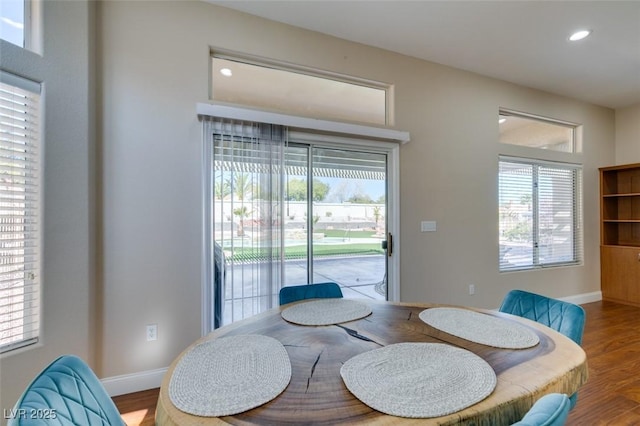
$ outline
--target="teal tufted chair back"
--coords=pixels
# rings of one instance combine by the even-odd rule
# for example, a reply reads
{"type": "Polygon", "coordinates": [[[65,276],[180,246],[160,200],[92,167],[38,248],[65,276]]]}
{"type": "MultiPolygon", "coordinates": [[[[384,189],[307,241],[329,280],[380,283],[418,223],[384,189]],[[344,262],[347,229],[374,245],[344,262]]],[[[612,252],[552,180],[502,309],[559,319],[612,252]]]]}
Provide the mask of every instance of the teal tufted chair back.
{"type": "Polygon", "coordinates": [[[121,426],[125,425],[115,405],[94,373],[80,358],[72,355],[64,355],[54,361],[35,378],[19,399],[12,413],[12,418],[8,421],[8,426],[47,425],[74,425],[91,426],[98,425],[121,426]]]}
{"type": "Polygon", "coordinates": [[[279,301],[281,305],[304,299],[319,298],[342,298],[343,296],[342,292],[338,284],[334,282],[328,282],[326,283],[322,283],[283,287],[279,293],[279,301]]]}
{"type": "MultiPolygon", "coordinates": [[[[521,290],[512,290],[505,297],[498,311],[523,317],[543,324],[555,330],[568,337],[581,346],[584,329],[586,315],[584,310],[581,306],[521,290]]],[[[570,397],[571,408],[574,407],[577,401],[577,392],[570,397]]]]}
{"type": "Polygon", "coordinates": [[[569,398],[565,394],[553,393],[544,396],[537,401],[523,418],[522,420],[511,426],[560,426],[564,425],[568,416],[570,408],[569,398]]]}
{"type": "Polygon", "coordinates": [[[498,311],[508,313],[536,321],[545,325],[565,335],[580,345],[582,341],[585,321],[585,311],[581,306],[536,294],[520,290],[512,290],[505,297],[498,311]]]}

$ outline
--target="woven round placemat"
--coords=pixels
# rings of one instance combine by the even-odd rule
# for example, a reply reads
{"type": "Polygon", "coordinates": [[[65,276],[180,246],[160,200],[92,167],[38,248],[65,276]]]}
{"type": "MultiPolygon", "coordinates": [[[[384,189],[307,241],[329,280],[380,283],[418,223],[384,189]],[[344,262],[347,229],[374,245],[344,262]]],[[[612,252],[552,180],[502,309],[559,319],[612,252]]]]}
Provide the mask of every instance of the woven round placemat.
{"type": "Polygon", "coordinates": [[[419,314],[420,319],[433,327],[458,337],[474,342],[494,347],[512,349],[522,349],[532,347],[539,343],[539,338],[535,332],[515,322],[474,311],[466,309],[441,307],[426,309],[419,314]]]}
{"type": "Polygon", "coordinates": [[[259,335],[238,335],[207,341],[195,346],[181,358],[174,370],[169,383],[169,396],[175,407],[190,414],[216,417],[240,413],[261,405],[275,398],[287,387],[291,378],[291,365],[287,352],[280,342],[271,337],[259,335]]]}
{"type": "Polygon", "coordinates": [[[436,343],[399,343],[363,353],[348,360],[342,367],[340,372],[344,382],[351,393],[364,403],[377,411],[396,416],[412,418],[422,418],[437,417],[457,412],[482,400],[492,393],[497,383],[496,375],[491,366],[478,356],[466,350],[448,345],[436,343]]]}
{"type": "Polygon", "coordinates": [[[290,322],[301,325],[328,325],[341,323],[351,321],[365,317],[372,313],[371,307],[366,303],[354,300],[339,298],[328,298],[326,299],[317,299],[294,305],[283,310],[281,313],[282,318],[290,322]]]}

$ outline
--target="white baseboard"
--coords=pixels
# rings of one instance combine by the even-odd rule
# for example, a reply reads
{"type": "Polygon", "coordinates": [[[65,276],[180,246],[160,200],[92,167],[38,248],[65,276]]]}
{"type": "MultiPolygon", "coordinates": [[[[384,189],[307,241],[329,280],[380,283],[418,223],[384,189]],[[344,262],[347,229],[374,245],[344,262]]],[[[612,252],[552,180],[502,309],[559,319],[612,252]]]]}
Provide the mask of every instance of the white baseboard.
{"type": "Polygon", "coordinates": [[[565,301],[576,304],[582,304],[596,302],[602,300],[602,294],[601,290],[596,292],[586,293],[565,297],[558,299],[565,301]]]}
{"type": "Polygon", "coordinates": [[[104,378],[101,381],[107,392],[111,397],[146,390],[160,387],[163,378],[168,369],[169,368],[160,368],[162,369],[151,370],[119,376],[104,378]]]}

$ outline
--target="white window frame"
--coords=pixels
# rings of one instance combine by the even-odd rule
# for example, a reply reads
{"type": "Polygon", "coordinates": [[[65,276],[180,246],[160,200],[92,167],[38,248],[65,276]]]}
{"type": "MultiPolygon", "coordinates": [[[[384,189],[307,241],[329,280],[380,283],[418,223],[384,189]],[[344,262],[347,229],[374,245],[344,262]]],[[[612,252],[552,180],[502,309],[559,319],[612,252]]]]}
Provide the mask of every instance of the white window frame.
{"type": "Polygon", "coordinates": [[[560,127],[564,127],[572,130],[571,136],[570,147],[570,151],[565,151],[535,147],[531,146],[521,146],[508,142],[501,142],[502,146],[518,147],[534,151],[550,153],[549,155],[561,155],[572,156],[577,153],[581,152],[580,126],[570,122],[538,116],[518,111],[502,108],[500,108],[498,113],[499,119],[499,124],[502,124],[502,120],[509,120],[509,117],[539,122],[548,125],[552,125],[560,127]]]}
{"type": "MultiPolygon", "coordinates": [[[[518,157],[499,156],[498,170],[502,162],[522,164],[524,166],[531,166],[533,174],[531,191],[532,197],[532,261],[530,265],[510,266],[503,265],[502,252],[499,257],[499,272],[509,272],[545,268],[579,265],[583,262],[582,197],[582,166],[577,164],[549,161],[518,157]],[[573,207],[572,223],[573,247],[573,256],[572,260],[553,262],[540,262],[540,255],[539,232],[541,219],[539,206],[537,170],[544,167],[558,169],[572,172],[574,182],[572,203],[573,207]]],[[[501,191],[500,176],[498,176],[498,183],[499,201],[501,198],[501,191]]]]}
{"type": "MultiPolygon", "coordinates": [[[[23,32],[23,45],[18,47],[40,54],[43,54],[42,43],[42,0],[23,0],[24,7],[23,32]]],[[[13,44],[5,39],[5,42],[13,44]]]]}
{"type": "MultiPolygon", "coordinates": [[[[354,87],[359,86],[384,92],[384,123],[366,120],[362,122],[366,125],[377,126],[389,126],[394,124],[395,120],[393,105],[394,88],[392,84],[386,84],[381,82],[325,71],[320,71],[313,68],[247,55],[240,53],[217,48],[213,48],[210,53],[210,99],[215,102],[225,102],[233,104],[237,104],[251,108],[259,108],[263,106],[250,103],[239,103],[235,101],[227,101],[216,98],[214,91],[214,78],[219,78],[213,66],[213,60],[218,59],[231,61],[259,68],[277,70],[292,76],[299,75],[313,77],[331,82],[339,82],[354,87]]],[[[335,105],[322,103],[322,108],[314,114],[314,118],[318,117],[330,120],[353,120],[355,119],[339,115],[327,115],[325,110],[335,110],[335,105]]],[[[286,114],[305,114],[300,112],[301,105],[294,105],[289,106],[284,104],[282,112],[286,114]]]]}
{"type": "Polygon", "coordinates": [[[5,315],[0,314],[0,333],[6,332],[7,336],[0,335],[0,354],[37,343],[40,337],[41,299],[42,221],[42,145],[40,136],[42,119],[41,106],[41,84],[0,70],[0,82],[16,95],[2,99],[0,106],[2,125],[0,137],[0,179],[10,184],[5,185],[0,180],[0,215],[7,221],[6,226],[0,225],[0,250],[2,254],[0,265],[0,290],[0,309],[5,315]],[[21,328],[17,339],[10,336],[16,326],[21,328]],[[23,230],[16,230],[16,223],[24,223],[23,230]],[[16,292],[9,296],[9,288],[16,292]]]}
{"type": "MultiPolygon", "coordinates": [[[[398,238],[400,234],[399,196],[400,146],[410,140],[409,132],[386,128],[323,120],[319,120],[284,114],[268,112],[220,104],[199,103],[196,108],[198,115],[274,124],[331,134],[331,139],[338,148],[357,145],[387,153],[387,178],[389,193],[387,217],[388,223],[387,231],[398,238]]],[[[210,206],[205,205],[211,191],[210,160],[207,147],[208,139],[203,133],[202,149],[203,167],[202,197],[204,204],[202,219],[203,238],[202,243],[202,301],[201,330],[203,337],[213,330],[213,320],[212,316],[213,296],[212,284],[213,273],[209,258],[211,251],[209,247],[211,231],[208,219],[210,206]]],[[[393,256],[388,258],[387,268],[388,290],[387,296],[389,301],[400,301],[399,279],[400,275],[400,247],[397,239],[393,243],[393,256]]],[[[315,135],[314,138],[322,138],[322,135],[315,135]]]]}

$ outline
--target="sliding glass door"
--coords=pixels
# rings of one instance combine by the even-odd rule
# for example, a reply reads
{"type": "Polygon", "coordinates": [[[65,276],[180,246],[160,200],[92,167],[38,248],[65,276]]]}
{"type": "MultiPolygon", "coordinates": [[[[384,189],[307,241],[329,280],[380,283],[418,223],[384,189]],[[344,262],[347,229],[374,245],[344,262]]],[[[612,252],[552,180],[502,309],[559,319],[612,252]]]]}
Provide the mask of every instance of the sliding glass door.
{"type": "Polygon", "coordinates": [[[286,151],[287,171],[285,190],[286,228],[285,232],[286,252],[289,256],[285,266],[285,285],[294,285],[332,281],[340,285],[345,297],[362,297],[385,300],[387,296],[386,287],[386,253],[382,246],[386,239],[386,193],[387,189],[386,170],[386,154],[362,151],[362,149],[339,149],[314,145],[297,145],[292,143],[286,151]]]}
{"type": "Polygon", "coordinates": [[[340,285],[345,297],[387,299],[387,253],[383,246],[387,239],[387,154],[366,149],[359,146],[335,146],[291,140],[286,130],[275,126],[248,126],[236,123],[226,126],[216,125],[211,128],[211,143],[208,164],[210,175],[206,225],[211,238],[209,255],[213,314],[216,327],[251,316],[278,305],[278,292],[284,286],[333,281],[340,285]]]}

